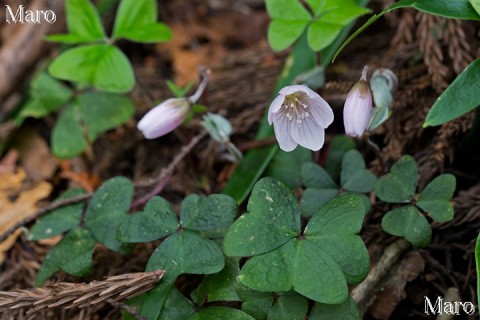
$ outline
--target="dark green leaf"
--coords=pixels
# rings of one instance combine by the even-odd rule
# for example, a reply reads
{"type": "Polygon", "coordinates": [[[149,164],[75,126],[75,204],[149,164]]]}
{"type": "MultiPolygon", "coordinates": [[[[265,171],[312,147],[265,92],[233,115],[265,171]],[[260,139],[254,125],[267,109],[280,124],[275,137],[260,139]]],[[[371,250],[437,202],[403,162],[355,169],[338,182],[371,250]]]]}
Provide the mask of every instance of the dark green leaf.
{"type": "MultiPolygon", "coordinates": [[[[247,287],[256,290],[266,292],[281,292],[293,290],[293,271],[297,249],[293,239],[278,248],[261,255],[256,256],[248,260],[242,268],[238,277],[238,280],[247,287]]],[[[317,284],[320,282],[316,279],[317,284]]],[[[303,268],[307,267],[304,264],[303,268]]]]}
{"type": "Polygon", "coordinates": [[[397,208],[390,211],[382,218],[382,228],[388,233],[397,236],[403,237],[416,246],[423,247],[430,243],[432,231],[427,219],[413,206],[402,206],[404,207],[397,208]]]}
{"type": "Polygon", "coordinates": [[[201,304],[205,301],[211,302],[218,301],[241,301],[237,294],[235,285],[239,270],[239,258],[230,257],[225,259],[225,266],[223,270],[218,273],[206,276],[198,287],[193,291],[191,295],[193,299],[197,304],[201,304]]]}
{"type": "Polygon", "coordinates": [[[267,320],[304,320],[308,309],[308,300],[304,297],[297,294],[286,294],[284,295],[280,295],[276,300],[272,308],[268,314],[267,320]]]}
{"type": "Polygon", "coordinates": [[[302,181],[304,186],[308,188],[323,189],[337,189],[338,187],[334,180],[330,176],[327,171],[315,163],[307,162],[302,167],[302,181]]]}
{"type": "Polygon", "coordinates": [[[345,190],[362,193],[369,192],[373,189],[376,179],[375,175],[366,169],[365,163],[361,154],[356,150],[349,150],[344,156],[342,163],[341,180],[341,184],[345,190]]]}
{"type": "Polygon", "coordinates": [[[324,251],[313,243],[307,240],[303,240],[293,239],[279,248],[261,255],[254,257],[247,261],[240,272],[239,281],[250,288],[260,291],[289,291],[293,289],[297,292],[313,300],[326,303],[339,303],[344,301],[348,295],[348,288],[345,278],[336,262],[324,251]],[[304,272],[307,268],[310,272],[304,272]]]}
{"type": "Polygon", "coordinates": [[[129,61],[123,52],[114,46],[105,44],[99,45],[90,45],[82,46],[68,50],[63,53],[53,61],[49,68],[51,75],[59,79],[71,81],[86,85],[90,85],[107,92],[129,92],[133,87],[135,82],[132,68],[129,61]]]}
{"type": "Polygon", "coordinates": [[[91,271],[92,263],[92,256],[96,241],[90,234],[88,231],[82,228],[77,228],[72,230],[47,254],[37,275],[35,280],[36,286],[40,286],[51,276],[58,271],[63,270],[68,273],[77,276],[83,276],[87,274],[91,271]]]}
{"type": "Polygon", "coordinates": [[[347,136],[343,135],[336,135],[332,140],[330,144],[324,168],[328,173],[334,180],[338,180],[340,177],[341,170],[343,158],[346,152],[356,148],[355,141],[351,138],[347,136]]]}
{"type": "Polygon", "coordinates": [[[69,89],[60,82],[54,79],[45,72],[41,72],[32,80],[29,93],[30,93],[30,98],[20,112],[19,118],[22,119],[29,117],[39,118],[43,117],[52,112],[57,110],[69,100],[71,96],[71,90],[69,89]]]}
{"type": "MultiPolygon", "coordinates": [[[[35,241],[55,236],[63,233],[79,225],[84,205],[84,203],[82,202],[77,203],[62,207],[54,210],[39,219],[32,228],[30,232],[29,239],[35,241]]],[[[56,201],[62,199],[67,199],[84,193],[84,191],[80,189],[70,189],[62,194],[56,201]]]]}
{"type": "Polygon", "coordinates": [[[312,151],[302,147],[297,147],[293,152],[286,152],[281,150],[275,155],[267,169],[265,175],[270,176],[283,182],[291,188],[295,188],[300,186],[302,182],[301,176],[303,164],[312,161],[312,151]]]}
{"type": "Polygon", "coordinates": [[[183,200],[181,207],[180,222],[183,227],[188,229],[200,231],[207,230],[211,230],[230,225],[233,221],[237,212],[237,206],[235,200],[228,195],[218,194],[214,194],[208,196],[190,195],[183,200]]]}
{"type": "Polygon", "coordinates": [[[101,92],[90,92],[79,95],[78,98],[78,105],[87,129],[88,138],[93,141],[101,134],[107,131],[127,122],[132,117],[135,108],[132,102],[128,97],[116,94],[101,92]]]}
{"type": "Polygon", "coordinates": [[[480,88],[480,59],[477,59],[466,68],[439,97],[430,110],[423,126],[436,126],[442,124],[459,117],[480,105],[480,102],[478,98],[478,91],[480,88]]]}
{"type": "Polygon", "coordinates": [[[222,252],[218,246],[212,241],[185,229],[184,231],[175,233],[166,239],[154,252],[151,256],[147,265],[147,271],[162,269],[167,271],[168,280],[174,278],[181,274],[187,273],[190,274],[207,274],[216,273],[222,270],[224,266],[224,257],[222,252]]]}
{"type": "Polygon", "coordinates": [[[155,0],[122,0],[118,9],[113,32],[113,38],[115,39],[124,38],[135,41],[144,42],[161,42],[170,40],[172,34],[169,28],[162,23],[157,23],[157,5],[155,0]]]}
{"type": "Polygon", "coordinates": [[[299,234],[300,228],[300,213],[294,194],[284,184],[271,178],[262,178],[255,186],[250,197],[247,208],[248,212],[244,214],[233,223],[225,238],[225,253],[230,256],[249,256],[261,254],[277,248],[299,234]]]}
{"type": "Polygon", "coordinates": [[[313,308],[310,314],[308,319],[311,320],[360,320],[361,317],[356,304],[354,300],[350,296],[346,301],[340,304],[329,304],[315,303],[313,308]]]}
{"type": "Polygon", "coordinates": [[[172,206],[163,198],[157,196],[152,198],[151,198],[145,207],[143,212],[133,214],[124,219],[119,227],[117,237],[122,242],[146,242],[158,239],[166,236],[174,232],[178,229],[179,225],[178,219],[172,206]]]}
{"type": "Polygon", "coordinates": [[[451,199],[455,191],[456,181],[455,176],[448,174],[444,174],[437,177],[428,184],[421,194],[416,204],[419,207],[430,214],[433,219],[438,222],[445,222],[453,219],[454,213],[453,204],[452,206],[451,199]]]}
{"type": "Polygon", "coordinates": [[[123,244],[116,239],[117,231],[122,222],[128,218],[127,212],[129,210],[133,195],[133,185],[131,181],[123,177],[115,177],[105,182],[95,193],[91,199],[85,215],[85,224],[87,228],[97,240],[112,250],[124,253],[130,247],[123,244]]]}
{"type": "Polygon", "coordinates": [[[374,190],[377,197],[386,202],[397,203],[407,202],[411,200],[415,192],[417,179],[418,175],[416,161],[410,156],[403,156],[391,168],[390,173],[378,179],[375,185],[374,190]]]}
{"type": "Polygon", "coordinates": [[[177,288],[173,288],[165,302],[161,315],[160,319],[171,320],[183,320],[187,319],[195,313],[195,307],[190,300],[188,300],[177,288]]]}
{"type": "Polygon", "coordinates": [[[359,195],[351,194],[343,194],[330,201],[315,214],[309,222],[305,230],[306,239],[312,242],[320,248],[332,258],[338,265],[342,271],[348,283],[357,284],[364,280],[368,273],[370,261],[368,252],[361,238],[357,235],[361,229],[365,213],[365,205],[362,199],[359,195]]]}
{"type": "Polygon", "coordinates": [[[319,189],[309,188],[303,191],[301,202],[300,205],[300,209],[304,218],[309,218],[312,216],[329,201],[337,195],[339,191],[338,189],[319,189]]]}
{"type": "Polygon", "coordinates": [[[77,105],[75,104],[69,104],[60,115],[53,129],[51,140],[53,154],[59,158],[71,158],[81,153],[88,145],[85,138],[84,128],[82,126],[82,117],[77,105]]]}
{"type": "Polygon", "coordinates": [[[354,194],[343,194],[331,200],[314,215],[305,228],[305,235],[310,236],[316,236],[332,234],[358,234],[361,229],[365,213],[365,206],[361,196],[354,194]]]}
{"type": "Polygon", "coordinates": [[[200,311],[188,319],[191,320],[223,320],[227,319],[232,320],[256,320],[249,315],[239,310],[231,308],[223,307],[210,307],[206,308],[200,309],[200,311]]]}
{"type": "Polygon", "coordinates": [[[258,320],[261,319],[265,320],[272,306],[274,301],[274,297],[273,293],[256,291],[248,288],[237,282],[236,285],[238,295],[241,299],[243,301],[242,306],[242,310],[258,320]]]}
{"type": "MultiPolygon", "coordinates": [[[[176,276],[168,278],[168,272],[162,279],[162,281],[153,289],[139,296],[129,300],[129,305],[132,305],[136,307],[140,314],[149,319],[159,319],[160,314],[166,303],[167,299],[171,298],[170,303],[178,302],[176,298],[185,298],[176,296],[170,297],[171,292],[176,290],[174,284],[176,276]]],[[[171,305],[170,314],[174,313],[178,310],[171,305]]],[[[136,320],[137,318],[126,317],[126,320],[136,320]]],[[[189,307],[183,310],[185,313],[189,313],[189,307]]],[[[183,320],[186,318],[178,319],[179,320],[183,320]]]]}

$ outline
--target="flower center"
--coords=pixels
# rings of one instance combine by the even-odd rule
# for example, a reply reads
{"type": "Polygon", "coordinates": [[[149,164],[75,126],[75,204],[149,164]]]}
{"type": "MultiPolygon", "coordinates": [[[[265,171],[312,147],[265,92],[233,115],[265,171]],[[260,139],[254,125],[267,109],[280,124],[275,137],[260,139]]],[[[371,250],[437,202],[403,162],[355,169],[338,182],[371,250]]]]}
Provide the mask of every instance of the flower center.
{"type": "Polygon", "coordinates": [[[286,96],[281,108],[282,112],[286,117],[290,121],[296,122],[299,127],[302,123],[302,121],[310,115],[308,111],[309,107],[305,102],[304,95],[306,94],[297,92],[286,96]]]}

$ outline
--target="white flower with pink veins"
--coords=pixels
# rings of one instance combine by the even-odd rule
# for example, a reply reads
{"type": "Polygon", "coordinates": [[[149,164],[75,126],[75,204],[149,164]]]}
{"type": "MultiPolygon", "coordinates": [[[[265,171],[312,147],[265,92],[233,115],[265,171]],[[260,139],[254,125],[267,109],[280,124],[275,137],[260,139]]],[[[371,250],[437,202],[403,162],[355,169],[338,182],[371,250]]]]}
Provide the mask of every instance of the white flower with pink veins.
{"type": "Polygon", "coordinates": [[[273,122],[275,134],[281,149],[285,151],[292,151],[299,145],[317,152],[323,146],[325,138],[325,130],[333,121],[334,117],[332,109],[326,101],[311,89],[304,85],[291,85],[281,89],[278,96],[274,99],[269,108],[268,115],[268,121],[271,126],[273,122]]]}

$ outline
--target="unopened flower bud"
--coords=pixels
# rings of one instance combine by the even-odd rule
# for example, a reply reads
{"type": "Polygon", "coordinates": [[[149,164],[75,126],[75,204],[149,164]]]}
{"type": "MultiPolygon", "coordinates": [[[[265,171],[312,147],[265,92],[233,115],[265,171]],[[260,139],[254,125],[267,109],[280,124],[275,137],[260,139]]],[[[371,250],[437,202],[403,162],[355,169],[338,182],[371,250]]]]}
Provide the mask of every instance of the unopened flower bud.
{"type": "Polygon", "coordinates": [[[141,130],[146,139],[154,139],[164,135],[172,131],[183,123],[192,104],[196,103],[203,93],[206,87],[208,80],[209,70],[203,67],[201,67],[199,71],[202,79],[195,93],[191,96],[187,98],[171,98],[166,100],[159,105],[150,110],[139,122],[137,126],[139,130],[141,130]]]}
{"type": "Polygon", "coordinates": [[[368,68],[366,65],[363,70],[361,78],[353,87],[348,94],[346,99],[343,113],[344,119],[344,125],[346,134],[353,137],[358,137],[362,136],[369,122],[373,104],[372,95],[367,81],[367,74],[368,68]]]}
{"type": "Polygon", "coordinates": [[[139,122],[137,127],[144,135],[146,139],[154,139],[164,135],[172,131],[180,125],[184,120],[190,108],[190,104],[187,98],[170,98],[160,104],[149,111],[139,122]]]}

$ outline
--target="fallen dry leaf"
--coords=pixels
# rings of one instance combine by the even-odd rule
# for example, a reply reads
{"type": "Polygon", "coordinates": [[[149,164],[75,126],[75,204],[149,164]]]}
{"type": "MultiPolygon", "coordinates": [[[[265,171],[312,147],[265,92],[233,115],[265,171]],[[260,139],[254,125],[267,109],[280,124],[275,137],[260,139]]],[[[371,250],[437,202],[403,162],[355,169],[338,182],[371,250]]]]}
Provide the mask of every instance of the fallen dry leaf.
{"type": "MultiPolygon", "coordinates": [[[[52,190],[52,185],[44,181],[37,183],[29,188],[23,185],[26,175],[24,170],[19,169],[14,173],[5,173],[0,175],[0,234],[2,234],[19,222],[31,216],[38,208],[36,203],[50,194],[52,190]]],[[[0,244],[0,265],[5,260],[5,252],[11,248],[20,232],[16,231],[9,238],[0,244]]]]}

